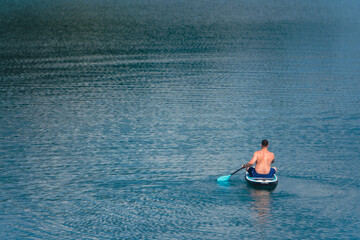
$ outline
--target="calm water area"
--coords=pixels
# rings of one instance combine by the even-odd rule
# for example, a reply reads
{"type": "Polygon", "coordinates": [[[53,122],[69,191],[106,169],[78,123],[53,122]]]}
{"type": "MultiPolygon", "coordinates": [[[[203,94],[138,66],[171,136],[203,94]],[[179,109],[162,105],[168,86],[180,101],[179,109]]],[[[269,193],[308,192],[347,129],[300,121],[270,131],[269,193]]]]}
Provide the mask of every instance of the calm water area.
{"type": "Polygon", "coordinates": [[[63,0],[0,0],[0,239],[360,239],[360,44],[360,1],[309,1],[161,0],[81,0],[77,1],[63,0]],[[256,190],[247,185],[242,170],[225,183],[217,183],[217,177],[230,174],[250,160],[254,151],[259,150],[262,139],[269,139],[271,151],[275,153],[279,184],[274,191],[256,190]]]}

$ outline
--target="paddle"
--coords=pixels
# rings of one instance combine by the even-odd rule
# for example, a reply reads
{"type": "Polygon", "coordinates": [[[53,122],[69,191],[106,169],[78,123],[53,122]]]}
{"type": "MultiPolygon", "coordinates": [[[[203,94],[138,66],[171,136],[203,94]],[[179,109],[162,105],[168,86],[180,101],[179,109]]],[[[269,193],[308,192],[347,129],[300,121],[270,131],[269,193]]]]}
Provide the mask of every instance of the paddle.
{"type": "Polygon", "coordinates": [[[230,177],[236,173],[246,167],[241,167],[241,168],[230,174],[231,175],[222,176],[218,178],[217,179],[218,182],[226,181],[229,180],[230,177]]]}

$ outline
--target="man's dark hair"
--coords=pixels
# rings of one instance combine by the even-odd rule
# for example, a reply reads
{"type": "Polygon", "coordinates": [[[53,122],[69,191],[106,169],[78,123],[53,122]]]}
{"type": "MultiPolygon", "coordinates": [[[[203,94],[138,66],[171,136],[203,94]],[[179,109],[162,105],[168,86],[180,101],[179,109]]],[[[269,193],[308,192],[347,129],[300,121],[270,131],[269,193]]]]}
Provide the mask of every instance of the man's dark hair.
{"type": "Polygon", "coordinates": [[[263,147],[267,147],[269,143],[268,142],[267,140],[262,140],[261,146],[262,144],[263,147]]]}

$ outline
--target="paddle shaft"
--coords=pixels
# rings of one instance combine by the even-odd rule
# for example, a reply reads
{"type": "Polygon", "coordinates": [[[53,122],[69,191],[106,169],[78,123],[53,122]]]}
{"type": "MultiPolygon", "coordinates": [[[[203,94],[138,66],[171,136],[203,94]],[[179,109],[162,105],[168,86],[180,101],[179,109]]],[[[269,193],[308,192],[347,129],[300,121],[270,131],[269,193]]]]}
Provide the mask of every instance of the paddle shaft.
{"type": "Polygon", "coordinates": [[[241,168],[230,174],[232,175],[236,173],[246,167],[241,167],[241,168]]]}

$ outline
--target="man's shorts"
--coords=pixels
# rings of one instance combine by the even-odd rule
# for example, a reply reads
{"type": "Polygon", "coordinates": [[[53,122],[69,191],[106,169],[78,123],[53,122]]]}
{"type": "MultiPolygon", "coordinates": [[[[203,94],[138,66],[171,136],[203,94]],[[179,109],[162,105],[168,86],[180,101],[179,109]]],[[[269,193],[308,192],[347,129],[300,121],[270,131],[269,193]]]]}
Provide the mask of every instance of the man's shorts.
{"type": "Polygon", "coordinates": [[[273,168],[271,168],[269,173],[267,174],[259,174],[256,172],[254,167],[249,167],[248,172],[250,177],[268,178],[272,178],[273,176],[276,172],[277,171],[273,168]]]}

